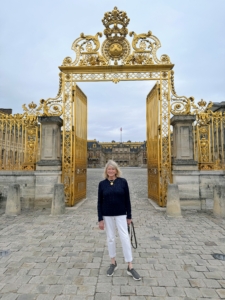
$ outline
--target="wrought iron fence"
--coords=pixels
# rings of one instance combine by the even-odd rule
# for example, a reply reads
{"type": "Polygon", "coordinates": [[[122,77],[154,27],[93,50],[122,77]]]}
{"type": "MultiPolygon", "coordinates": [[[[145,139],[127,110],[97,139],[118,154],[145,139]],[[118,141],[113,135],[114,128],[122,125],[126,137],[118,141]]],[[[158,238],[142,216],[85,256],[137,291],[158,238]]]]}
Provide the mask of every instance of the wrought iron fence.
{"type": "Polygon", "coordinates": [[[196,123],[193,128],[194,138],[194,157],[197,162],[198,160],[199,170],[220,170],[225,169],[225,112],[214,112],[208,109],[208,110],[196,114],[196,123]]]}
{"type": "Polygon", "coordinates": [[[33,115],[32,116],[27,114],[28,113],[11,115],[0,113],[0,170],[35,170],[36,161],[38,160],[39,150],[38,142],[39,128],[37,120],[37,116],[33,115]]]}
{"type": "MultiPolygon", "coordinates": [[[[39,105],[32,102],[26,106],[25,103],[22,107],[24,112],[23,114],[6,114],[0,111],[0,170],[35,170],[37,161],[40,160],[40,134],[41,128],[38,122],[38,116],[62,116],[62,106],[61,101],[58,96],[53,99],[46,99],[48,100],[41,99],[39,105]]],[[[61,75],[60,77],[60,91],[61,89],[61,75]]]]}
{"type": "Polygon", "coordinates": [[[174,86],[174,73],[172,70],[171,75],[171,89],[172,93],[171,104],[171,113],[174,115],[196,115],[196,121],[193,126],[194,152],[194,159],[198,162],[199,170],[225,170],[225,113],[222,109],[222,107],[214,111],[214,103],[210,101],[208,103],[202,99],[196,104],[193,97],[177,96],[174,86]]]}

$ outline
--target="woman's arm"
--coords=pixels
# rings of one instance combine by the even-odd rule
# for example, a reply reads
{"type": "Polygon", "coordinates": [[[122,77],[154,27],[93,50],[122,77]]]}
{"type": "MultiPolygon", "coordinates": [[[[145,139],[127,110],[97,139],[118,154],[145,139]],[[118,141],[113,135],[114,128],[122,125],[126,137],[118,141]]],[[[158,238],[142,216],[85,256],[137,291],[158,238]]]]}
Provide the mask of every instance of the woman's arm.
{"type": "Polygon", "coordinates": [[[98,201],[97,206],[98,216],[98,220],[99,222],[103,220],[102,211],[102,206],[103,198],[101,186],[101,182],[100,181],[98,188],[98,201]]]}
{"type": "Polygon", "coordinates": [[[130,220],[132,219],[131,208],[130,196],[128,184],[126,180],[125,181],[125,199],[126,207],[127,215],[127,219],[130,220]]]}

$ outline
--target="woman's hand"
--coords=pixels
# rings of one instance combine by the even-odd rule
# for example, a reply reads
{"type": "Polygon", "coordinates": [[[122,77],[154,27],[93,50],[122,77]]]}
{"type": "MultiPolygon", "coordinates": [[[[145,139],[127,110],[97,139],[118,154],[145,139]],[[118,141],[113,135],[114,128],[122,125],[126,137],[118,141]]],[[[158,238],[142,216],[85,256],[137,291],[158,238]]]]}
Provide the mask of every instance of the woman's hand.
{"type": "Polygon", "coordinates": [[[132,219],[127,219],[127,224],[130,225],[132,221],[132,219]]]}
{"type": "Polygon", "coordinates": [[[99,222],[99,228],[100,230],[104,230],[104,220],[103,220],[99,222]]]}

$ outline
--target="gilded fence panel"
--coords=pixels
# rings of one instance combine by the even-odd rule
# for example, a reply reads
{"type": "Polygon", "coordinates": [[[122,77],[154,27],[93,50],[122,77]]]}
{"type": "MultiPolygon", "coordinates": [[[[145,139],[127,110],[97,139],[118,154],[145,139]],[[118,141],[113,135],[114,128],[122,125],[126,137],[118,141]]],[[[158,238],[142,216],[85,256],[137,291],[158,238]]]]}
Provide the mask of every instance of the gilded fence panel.
{"type": "Polygon", "coordinates": [[[196,104],[193,97],[178,96],[175,91],[174,86],[174,73],[172,70],[171,75],[172,98],[171,113],[174,115],[196,115],[196,121],[193,125],[194,151],[194,159],[198,162],[199,170],[225,170],[225,112],[219,110],[215,111],[213,109],[213,102],[207,102],[202,99],[196,104]]]}
{"type": "Polygon", "coordinates": [[[161,157],[161,145],[160,122],[160,84],[155,84],[155,85],[147,96],[146,103],[146,116],[147,138],[147,160],[148,182],[148,198],[149,198],[155,201],[160,205],[162,205],[161,182],[160,183],[161,163],[160,165],[161,157]]]}
{"type": "Polygon", "coordinates": [[[39,155],[39,137],[38,139],[39,132],[38,119],[37,121],[38,114],[34,110],[37,105],[32,102],[28,105],[29,109],[24,105],[23,107],[26,113],[20,114],[14,114],[16,115],[0,113],[0,170],[35,170],[36,163],[38,159],[39,155]]]}

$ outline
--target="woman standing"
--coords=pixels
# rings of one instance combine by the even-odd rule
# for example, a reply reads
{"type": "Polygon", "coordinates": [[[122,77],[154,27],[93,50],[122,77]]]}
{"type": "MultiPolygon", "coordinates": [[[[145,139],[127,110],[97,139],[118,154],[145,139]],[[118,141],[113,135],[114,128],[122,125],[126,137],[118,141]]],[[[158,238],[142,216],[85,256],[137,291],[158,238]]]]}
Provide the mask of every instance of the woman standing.
{"type": "Polygon", "coordinates": [[[121,176],[121,172],[116,162],[109,160],[105,166],[104,175],[105,179],[99,183],[98,194],[98,214],[99,228],[102,230],[106,229],[108,247],[109,255],[111,259],[111,263],[109,268],[107,272],[107,276],[112,276],[117,269],[116,255],[115,232],[116,226],[118,231],[122,246],[123,252],[124,257],[126,262],[128,263],[127,274],[133,277],[134,280],[141,280],[140,276],[134,269],[132,265],[132,256],[131,245],[127,225],[131,223],[132,219],[131,212],[131,207],[129,191],[128,185],[126,179],[119,177],[121,176]]]}

